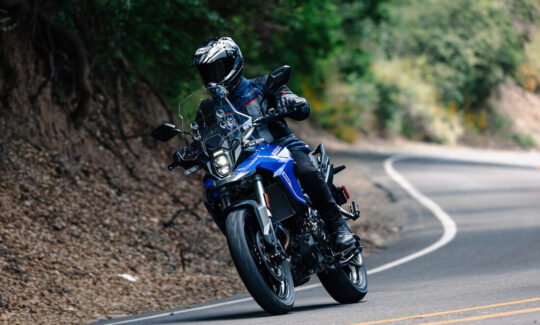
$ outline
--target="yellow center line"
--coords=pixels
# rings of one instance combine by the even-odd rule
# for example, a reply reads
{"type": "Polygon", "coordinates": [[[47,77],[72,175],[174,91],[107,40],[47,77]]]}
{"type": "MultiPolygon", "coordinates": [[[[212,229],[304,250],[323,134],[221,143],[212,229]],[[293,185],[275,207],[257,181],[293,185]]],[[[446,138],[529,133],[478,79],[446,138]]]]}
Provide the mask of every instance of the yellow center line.
{"type": "Polygon", "coordinates": [[[525,309],[520,310],[490,314],[478,316],[475,316],[464,318],[447,320],[443,321],[434,322],[422,323],[422,325],[437,325],[450,324],[464,322],[482,320],[493,318],[503,317],[508,316],[523,314],[527,313],[540,312],[540,307],[535,308],[525,309]]]}
{"type": "Polygon", "coordinates": [[[443,315],[464,312],[498,307],[533,302],[540,301],[540,297],[522,300],[507,302],[480,306],[465,308],[453,310],[439,312],[426,314],[414,315],[402,317],[383,320],[374,321],[352,324],[355,325],[365,325],[380,324],[405,320],[413,319],[430,317],[443,315]]]}

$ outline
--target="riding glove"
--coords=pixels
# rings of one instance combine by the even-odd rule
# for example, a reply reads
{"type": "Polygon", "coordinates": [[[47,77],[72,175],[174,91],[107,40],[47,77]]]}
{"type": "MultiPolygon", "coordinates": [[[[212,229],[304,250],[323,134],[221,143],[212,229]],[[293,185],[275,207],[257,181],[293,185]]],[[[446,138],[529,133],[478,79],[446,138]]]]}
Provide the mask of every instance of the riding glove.
{"type": "Polygon", "coordinates": [[[276,107],[277,115],[282,118],[287,117],[293,117],[299,113],[299,110],[303,112],[307,109],[309,113],[309,105],[306,99],[298,96],[293,93],[287,93],[285,94],[280,94],[276,99],[276,107]]]}

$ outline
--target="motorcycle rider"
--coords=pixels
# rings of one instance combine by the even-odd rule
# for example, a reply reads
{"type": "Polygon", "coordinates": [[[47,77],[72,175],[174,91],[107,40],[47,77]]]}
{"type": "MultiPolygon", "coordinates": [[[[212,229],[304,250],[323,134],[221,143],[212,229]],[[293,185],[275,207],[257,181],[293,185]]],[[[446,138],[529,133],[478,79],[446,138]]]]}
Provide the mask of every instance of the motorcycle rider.
{"type": "Polygon", "coordinates": [[[308,154],[311,150],[307,144],[296,138],[285,121],[285,117],[300,121],[305,119],[309,116],[310,107],[306,99],[295,94],[286,86],[282,86],[269,100],[268,105],[264,105],[261,97],[267,76],[262,76],[252,79],[243,78],[244,62],[239,46],[229,37],[221,37],[205,41],[195,52],[190,67],[196,67],[205,86],[208,87],[211,82],[224,86],[228,93],[228,98],[240,112],[246,113],[255,119],[272,113],[265,111],[267,107],[275,107],[275,111],[272,112],[275,117],[272,121],[255,129],[259,136],[264,138],[266,142],[286,146],[290,151],[295,163],[295,172],[303,188],[309,196],[314,206],[321,215],[327,226],[335,246],[341,249],[345,248],[355,243],[355,239],[343,220],[338,207],[327,184],[323,179],[319,171],[311,161],[308,154]]]}

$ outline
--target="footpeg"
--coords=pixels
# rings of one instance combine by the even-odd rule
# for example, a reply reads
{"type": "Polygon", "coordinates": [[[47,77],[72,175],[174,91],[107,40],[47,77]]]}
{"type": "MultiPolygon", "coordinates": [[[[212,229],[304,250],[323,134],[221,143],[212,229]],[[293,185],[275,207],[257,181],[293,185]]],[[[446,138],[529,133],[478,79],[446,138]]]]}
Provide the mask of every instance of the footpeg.
{"type": "Polygon", "coordinates": [[[359,218],[360,216],[360,210],[358,205],[354,200],[351,205],[349,207],[350,214],[352,215],[351,218],[353,220],[355,220],[359,218]]]}
{"type": "Polygon", "coordinates": [[[353,201],[351,205],[349,207],[349,211],[347,211],[341,207],[339,205],[338,208],[341,213],[341,215],[345,217],[345,219],[349,219],[354,220],[358,219],[360,216],[360,212],[359,207],[357,203],[353,201]]]}

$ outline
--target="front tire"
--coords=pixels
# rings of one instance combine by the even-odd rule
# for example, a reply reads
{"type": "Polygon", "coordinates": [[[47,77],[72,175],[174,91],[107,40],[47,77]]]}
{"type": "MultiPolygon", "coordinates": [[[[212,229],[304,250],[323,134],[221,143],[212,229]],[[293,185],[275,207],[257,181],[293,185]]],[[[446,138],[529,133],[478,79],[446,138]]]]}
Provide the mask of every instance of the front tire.
{"type": "Polygon", "coordinates": [[[242,208],[230,212],[226,220],[226,230],[228,246],[233,260],[237,270],[243,282],[251,295],[260,306],[268,313],[277,315],[286,313],[292,309],[295,300],[293,279],[290,270],[289,262],[286,260],[282,261],[280,265],[276,265],[272,273],[268,268],[268,260],[265,262],[261,252],[261,244],[262,234],[259,226],[249,209],[242,208]],[[283,280],[281,281],[276,279],[276,272],[283,280]]]}
{"type": "Polygon", "coordinates": [[[360,252],[350,263],[343,267],[330,271],[322,272],[317,275],[326,290],[334,300],[342,304],[356,303],[363,299],[367,293],[368,289],[367,272],[362,257],[360,252]]]}

